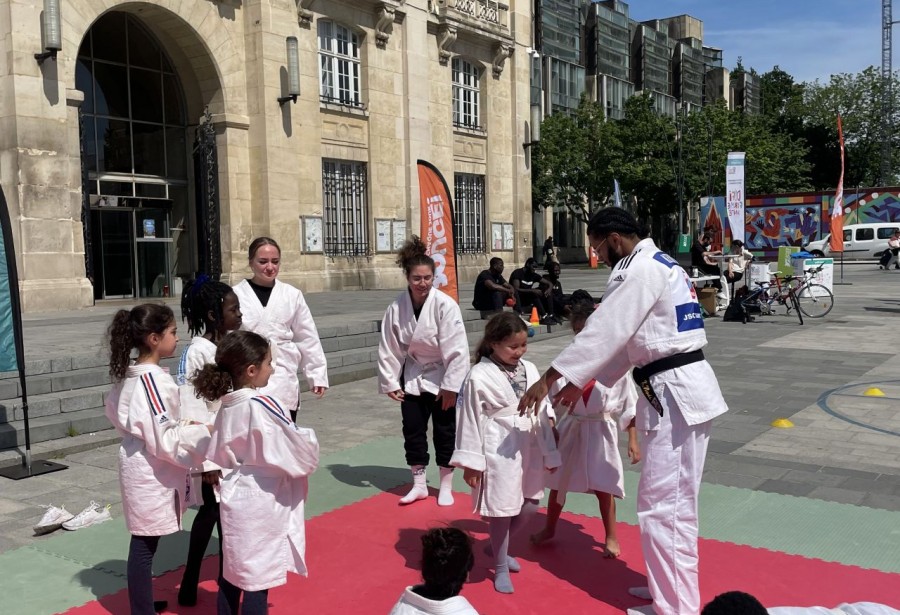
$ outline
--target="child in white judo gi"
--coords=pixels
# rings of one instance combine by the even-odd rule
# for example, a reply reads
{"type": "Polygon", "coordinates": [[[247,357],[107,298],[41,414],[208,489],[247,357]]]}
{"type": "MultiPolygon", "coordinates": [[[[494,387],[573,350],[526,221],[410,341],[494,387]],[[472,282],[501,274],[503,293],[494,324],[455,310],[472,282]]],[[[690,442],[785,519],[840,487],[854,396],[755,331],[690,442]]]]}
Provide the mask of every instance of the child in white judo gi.
{"type": "Polygon", "coordinates": [[[237,615],[243,592],[242,615],[267,614],[269,589],[286,583],[288,571],[306,575],[305,554],[304,505],[308,487],[307,477],[318,467],[319,447],[313,430],[296,426],[280,401],[257,390],[265,386],[273,372],[271,351],[267,340],[253,332],[237,331],[226,335],[217,348],[215,365],[206,365],[193,379],[194,387],[208,400],[221,400],[209,449],[209,459],[224,469],[235,470],[220,480],[220,517],[225,539],[223,546],[224,562],[218,597],[218,615],[237,615]]]}
{"type": "Polygon", "coordinates": [[[453,468],[449,466],[455,443],[457,394],[469,368],[469,352],[465,328],[459,306],[451,297],[433,286],[435,275],[435,262],[426,252],[426,245],[416,236],[404,244],[397,258],[407,277],[408,286],[386,311],[382,323],[378,357],[379,390],[401,404],[402,422],[406,460],[412,471],[413,487],[400,501],[403,506],[427,497],[426,468],[429,462],[427,434],[429,418],[432,424],[435,458],[440,470],[439,506],[453,505],[452,486],[453,468]]]}
{"type": "MultiPolygon", "coordinates": [[[[183,351],[175,379],[179,387],[180,399],[179,419],[212,425],[221,402],[201,400],[189,379],[207,363],[214,363],[217,345],[228,332],[239,329],[242,321],[239,301],[230,286],[202,275],[185,287],[181,303],[182,319],[187,322],[189,333],[193,336],[190,344],[183,351]]],[[[191,527],[188,555],[178,595],[178,603],[183,606],[196,606],[201,564],[214,527],[218,527],[219,534],[220,562],[219,576],[221,577],[221,546],[223,537],[219,520],[219,507],[216,490],[222,472],[209,460],[191,471],[187,504],[201,504],[191,527]]]]}
{"type": "Polygon", "coordinates": [[[302,371],[313,394],[321,398],[329,387],[326,359],[315,324],[302,292],[293,286],[278,280],[281,262],[280,248],[274,238],[258,237],[249,245],[249,264],[253,276],[236,284],[233,289],[239,299],[243,316],[242,329],[255,332],[270,340],[273,346],[275,371],[262,393],[278,398],[290,411],[291,416],[294,421],[300,406],[300,384],[297,371],[302,371]]]}
{"type": "Polygon", "coordinates": [[[432,528],[422,536],[422,572],[423,584],[407,587],[400,599],[391,610],[390,615],[478,615],[477,611],[464,597],[459,594],[474,564],[471,538],[463,531],[453,527],[432,528]]]}
{"type": "Polygon", "coordinates": [[[553,470],[561,464],[549,419],[547,402],[538,404],[535,412],[519,416],[518,401],[529,385],[538,380],[537,367],[522,358],[527,349],[527,327],[515,313],[507,312],[493,316],[488,322],[476,353],[476,363],[469,372],[458,401],[456,447],[450,464],[464,468],[464,480],[472,487],[476,511],[489,520],[490,545],[495,562],[494,588],[500,593],[513,593],[513,587],[509,573],[519,571],[518,562],[508,554],[510,536],[523,528],[536,511],[544,490],[545,470],[553,470]]]}
{"type": "Polygon", "coordinates": [[[110,352],[110,371],[115,383],[105,402],[107,416],[122,437],[119,453],[119,477],[126,526],[131,534],[127,567],[127,583],[131,613],[135,615],[151,615],[167,606],[163,600],[154,604],[152,586],[152,562],[161,536],[181,530],[181,516],[185,506],[186,471],[202,463],[209,440],[209,427],[204,424],[183,424],[176,420],[179,398],[178,388],[168,373],[159,366],[160,359],[174,354],[178,340],[174,315],[170,308],[155,303],[117,312],[109,328],[110,352]],[[139,351],[135,363],[130,366],[132,349],[139,351]]]}
{"type": "MultiPolygon", "coordinates": [[[[637,392],[629,376],[625,376],[609,389],[592,379],[583,390],[582,398],[572,410],[562,406],[555,409],[562,465],[559,471],[549,475],[546,486],[550,488],[546,525],[544,529],[532,536],[532,543],[540,544],[553,538],[558,520],[564,507],[567,492],[594,493],[598,500],[605,531],[604,555],[608,558],[616,558],[621,554],[616,532],[616,506],[614,498],[624,498],[623,466],[618,448],[618,426],[628,433],[628,455],[633,465],[641,459],[634,421],[636,409],[637,392]]],[[[578,335],[594,311],[594,303],[580,302],[572,306],[570,322],[573,332],[578,335]]],[[[566,385],[565,379],[559,379],[551,390],[550,399],[566,385]]]]}

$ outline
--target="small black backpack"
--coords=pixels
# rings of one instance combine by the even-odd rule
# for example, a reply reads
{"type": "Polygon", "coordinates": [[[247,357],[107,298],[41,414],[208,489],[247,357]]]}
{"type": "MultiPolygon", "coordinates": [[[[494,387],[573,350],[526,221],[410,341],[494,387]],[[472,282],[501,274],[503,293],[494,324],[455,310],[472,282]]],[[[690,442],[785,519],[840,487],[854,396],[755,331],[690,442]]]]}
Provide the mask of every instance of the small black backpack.
{"type": "Polygon", "coordinates": [[[742,287],[736,291],[734,296],[725,311],[723,317],[723,322],[739,322],[746,323],[755,320],[748,312],[744,306],[743,301],[748,294],[746,287],[742,287]]]}

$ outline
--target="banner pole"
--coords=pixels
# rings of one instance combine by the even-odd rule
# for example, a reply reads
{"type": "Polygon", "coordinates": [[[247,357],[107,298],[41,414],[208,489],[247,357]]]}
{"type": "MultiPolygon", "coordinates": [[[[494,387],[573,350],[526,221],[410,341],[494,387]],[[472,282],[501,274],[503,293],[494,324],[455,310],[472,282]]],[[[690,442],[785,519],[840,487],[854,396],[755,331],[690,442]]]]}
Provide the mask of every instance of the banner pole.
{"type": "Polygon", "coordinates": [[[24,345],[17,267],[12,232],[7,203],[1,187],[0,188],[0,229],[7,272],[1,272],[7,275],[10,314],[17,366],[21,391],[25,444],[25,451],[22,464],[0,469],[0,475],[15,480],[62,470],[69,467],[58,463],[44,460],[39,461],[35,467],[32,462],[29,413],[27,397],[27,384],[25,374],[24,345]]]}

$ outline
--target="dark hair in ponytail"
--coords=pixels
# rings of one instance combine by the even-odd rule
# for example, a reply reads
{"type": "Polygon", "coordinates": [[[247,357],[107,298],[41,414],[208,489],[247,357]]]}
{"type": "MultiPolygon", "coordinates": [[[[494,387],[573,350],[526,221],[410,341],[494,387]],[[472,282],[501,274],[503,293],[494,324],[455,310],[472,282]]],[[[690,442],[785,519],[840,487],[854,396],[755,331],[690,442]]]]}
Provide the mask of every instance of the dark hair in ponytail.
{"type": "Polygon", "coordinates": [[[247,331],[236,331],[226,334],[217,347],[215,364],[207,364],[196,373],[192,381],[198,396],[214,402],[229,392],[245,385],[243,379],[248,367],[261,365],[269,349],[269,342],[258,334],[247,331]]]}
{"type": "Polygon", "coordinates": [[[163,334],[167,328],[175,323],[174,314],[170,308],[161,304],[145,304],[137,306],[130,310],[121,309],[115,314],[107,332],[110,349],[110,374],[117,382],[125,377],[130,361],[131,350],[137,348],[139,352],[149,350],[146,343],[146,338],[152,334],[163,334]]]}
{"type": "Polygon", "coordinates": [[[422,577],[424,581],[420,595],[432,600],[444,600],[459,594],[474,564],[474,557],[472,549],[472,540],[468,534],[456,528],[432,528],[422,536],[422,577]]]}
{"type": "Polygon", "coordinates": [[[648,229],[626,210],[618,207],[604,207],[594,213],[587,226],[587,235],[594,237],[604,237],[614,232],[619,234],[628,236],[632,235],[642,239],[648,235],[648,229]]]}
{"type": "Polygon", "coordinates": [[[434,274],[435,270],[435,263],[433,259],[426,254],[427,247],[423,241],[417,236],[413,235],[410,239],[406,241],[400,249],[396,262],[402,268],[408,277],[414,267],[421,265],[425,265],[429,267],[434,274]]]}
{"type": "Polygon", "coordinates": [[[232,288],[227,284],[211,279],[202,273],[184,288],[181,304],[182,320],[187,322],[189,333],[193,336],[213,330],[223,322],[223,304],[227,295],[233,292],[232,288]],[[208,317],[209,312],[213,313],[214,320],[210,321],[208,317]]]}
{"type": "Polygon", "coordinates": [[[475,363],[479,362],[484,357],[489,357],[493,351],[492,345],[500,342],[510,336],[518,333],[527,331],[527,326],[518,315],[513,312],[502,312],[491,317],[488,321],[485,328],[483,337],[478,344],[475,355],[475,363]]]}

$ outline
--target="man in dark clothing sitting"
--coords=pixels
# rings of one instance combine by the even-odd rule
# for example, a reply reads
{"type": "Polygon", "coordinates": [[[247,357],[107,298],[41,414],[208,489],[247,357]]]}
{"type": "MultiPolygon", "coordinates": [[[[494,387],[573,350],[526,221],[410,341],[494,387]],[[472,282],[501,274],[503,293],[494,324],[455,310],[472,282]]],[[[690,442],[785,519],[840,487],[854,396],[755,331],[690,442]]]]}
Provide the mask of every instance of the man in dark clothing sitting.
{"type": "Polygon", "coordinates": [[[495,257],[490,260],[490,268],[482,271],[476,279],[472,304],[475,309],[485,312],[501,311],[509,298],[515,300],[516,293],[514,287],[503,278],[504,263],[502,259],[495,257]]]}
{"type": "Polygon", "coordinates": [[[561,266],[559,263],[553,262],[548,264],[546,268],[547,272],[545,279],[550,283],[550,293],[549,298],[551,306],[551,312],[558,320],[567,315],[572,303],[571,295],[564,295],[560,280],[561,266]]]}
{"type": "Polygon", "coordinates": [[[695,240],[691,248],[691,266],[697,268],[702,274],[717,276],[716,280],[711,282],[712,286],[720,290],[722,289],[721,278],[721,270],[718,265],[707,260],[707,256],[721,255],[721,252],[714,252],[710,250],[710,245],[712,241],[712,236],[708,234],[702,234],[698,240],[695,240]]]}
{"type": "Polygon", "coordinates": [[[532,307],[537,308],[541,324],[558,324],[562,321],[555,318],[550,307],[550,294],[552,287],[551,282],[543,277],[535,271],[536,262],[535,258],[528,258],[522,268],[514,270],[510,277],[510,283],[516,291],[518,296],[517,305],[518,310],[524,314],[530,313],[532,307]]]}

